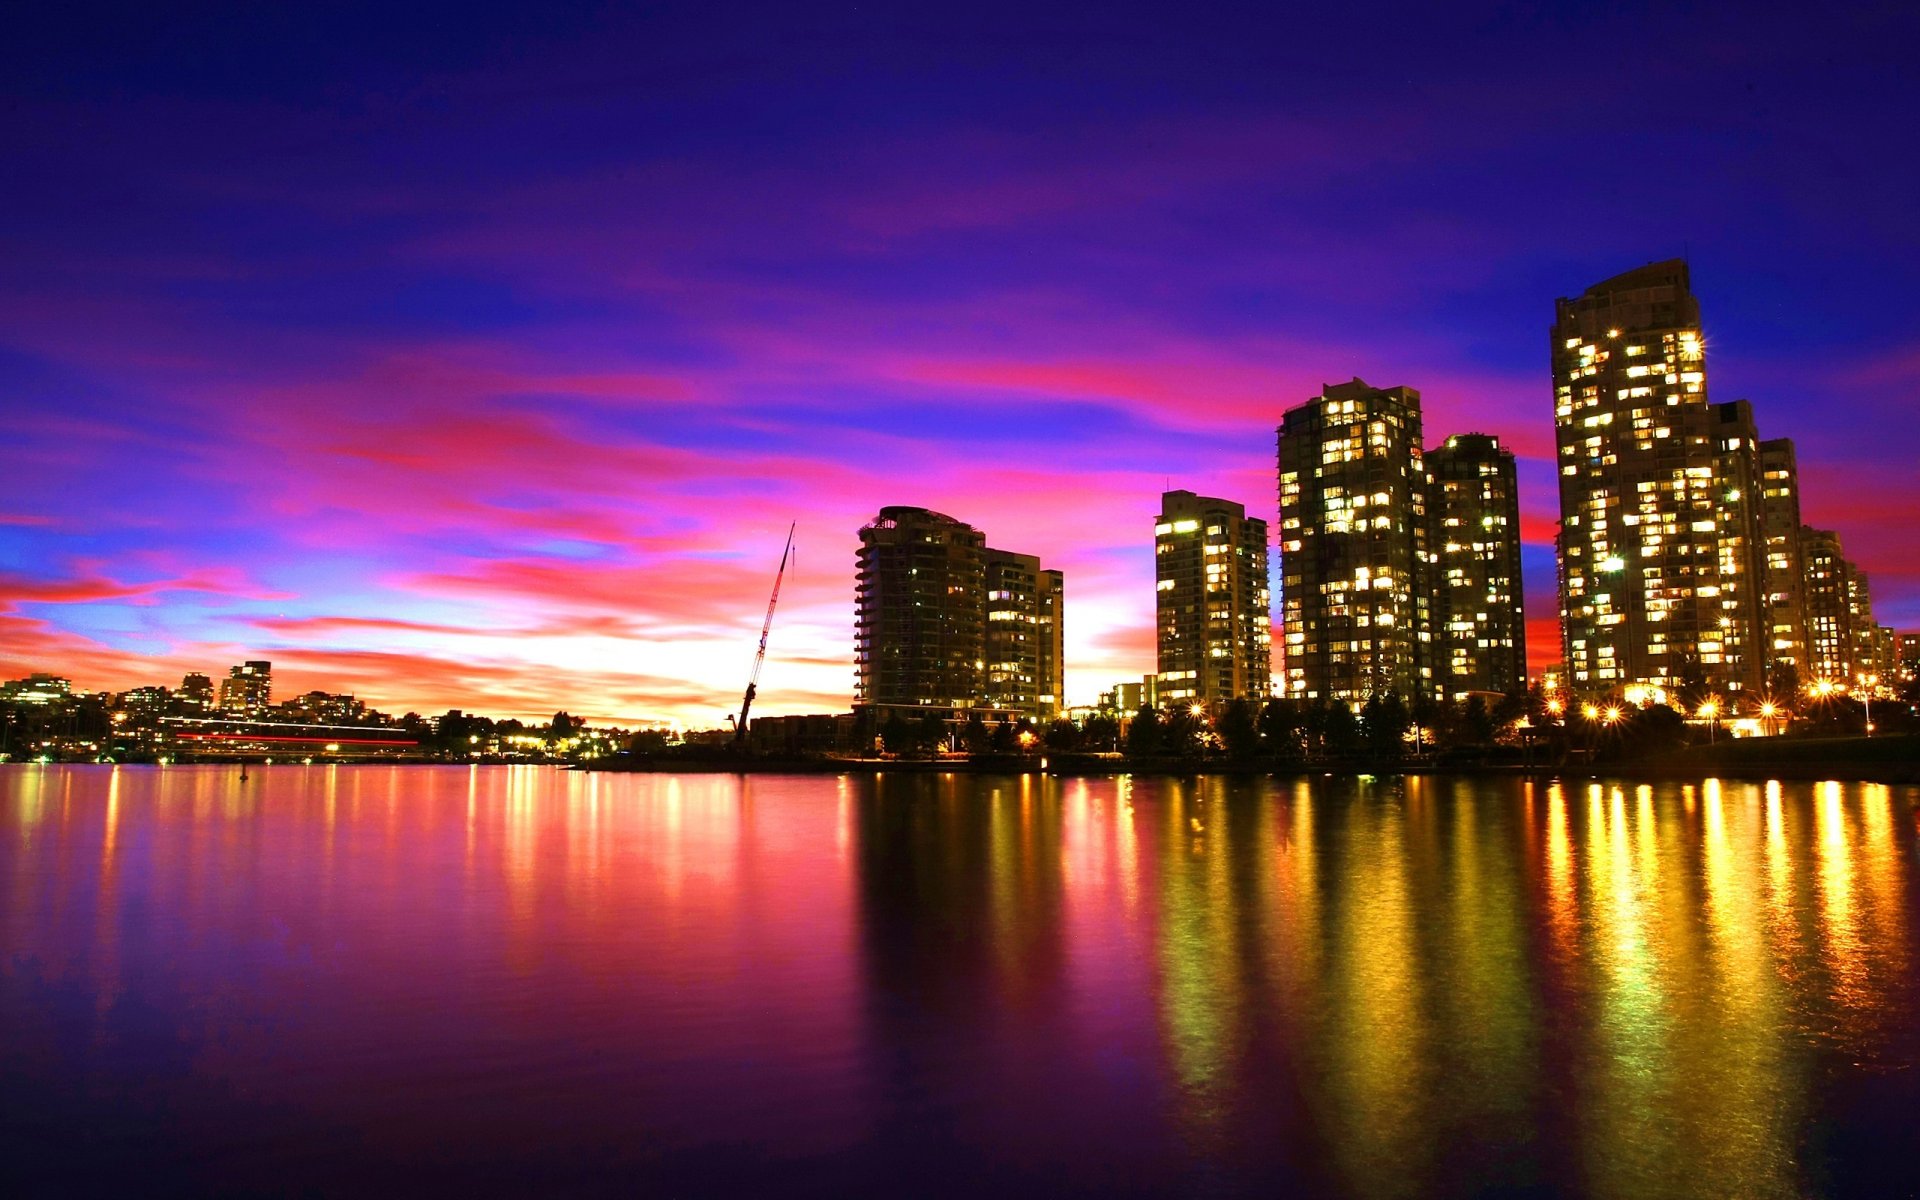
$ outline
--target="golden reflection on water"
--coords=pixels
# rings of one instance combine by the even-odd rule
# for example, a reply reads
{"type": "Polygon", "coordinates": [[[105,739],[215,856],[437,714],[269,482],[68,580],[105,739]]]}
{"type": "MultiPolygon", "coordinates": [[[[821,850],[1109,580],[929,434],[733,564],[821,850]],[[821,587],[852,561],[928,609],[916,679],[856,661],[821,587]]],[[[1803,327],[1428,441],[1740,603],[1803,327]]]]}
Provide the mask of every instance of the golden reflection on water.
{"type": "Polygon", "coordinates": [[[1402,1195],[1419,1179],[1430,1146],[1420,1135],[1425,1096],[1419,1078],[1426,1066],[1431,1028],[1422,1005],[1420,958],[1415,938],[1408,830],[1410,804],[1393,795],[1391,786],[1362,780],[1345,815],[1345,863],[1327,912],[1329,950],[1320,1030],[1326,1045],[1326,1118],[1338,1173],[1361,1195],[1402,1195]]]}
{"type": "Polygon", "coordinates": [[[1154,1092],[1190,1154],[1213,1160],[1285,1140],[1352,1195],[1414,1195],[1468,1158],[1514,1189],[1556,1180],[1571,1194],[1791,1196],[1811,1192],[1802,1133],[1824,1052],[1873,1063],[1914,1014],[1912,809],[1920,792],[1879,785],[1704,782],[1694,785],[1458,780],[998,780],[935,776],[789,781],[719,776],[636,780],[521,768],[426,771],[334,767],[261,770],[247,786],[220,770],[0,773],[0,862],[19,865],[0,892],[0,964],[36,954],[93,977],[103,998],[117,996],[129,913],[165,897],[180,928],[232,918],[222,880],[307,888],[288,920],[351,921],[378,934],[365,985],[438,948],[387,932],[412,905],[438,906],[434,937],[499,955],[516,979],[532,979],[558,956],[619,984],[575,1005],[601,1024],[630,1009],[652,1020],[712,1006],[787,1019],[791,997],[741,983],[775,962],[790,986],[834,978],[805,1016],[848,1045],[886,1045],[876,1020],[957,960],[978,971],[979,991],[956,990],[1020,1073],[1046,1053],[1151,1064],[1127,1085],[1154,1092]],[[40,900],[49,869],[86,874],[85,903],[40,900]],[[863,958],[857,924],[880,927],[863,958]]]}

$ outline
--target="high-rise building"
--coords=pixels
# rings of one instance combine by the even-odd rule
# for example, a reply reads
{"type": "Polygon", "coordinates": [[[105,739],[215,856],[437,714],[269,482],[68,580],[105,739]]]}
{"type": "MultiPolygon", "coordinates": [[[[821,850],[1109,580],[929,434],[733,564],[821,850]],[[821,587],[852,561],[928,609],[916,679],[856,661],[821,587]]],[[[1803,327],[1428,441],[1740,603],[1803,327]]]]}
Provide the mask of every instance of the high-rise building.
{"type": "Polygon", "coordinates": [[[981,531],[944,514],[917,507],[888,506],[860,534],[856,606],[857,708],[995,709],[1047,720],[1062,708],[1063,574],[1042,567],[1037,557],[988,548],[981,531]]]}
{"type": "Polygon", "coordinates": [[[268,707],[271,701],[271,663],[267,661],[253,660],[232,667],[220,686],[219,707],[226,712],[245,715],[257,714],[268,707]]]}
{"type": "Polygon", "coordinates": [[[1437,695],[1429,546],[1428,476],[1423,463],[1419,393],[1409,387],[1375,388],[1358,379],[1324,388],[1321,395],[1285,412],[1278,434],[1284,693],[1298,699],[1328,698],[1359,704],[1375,693],[1395,692],[1405,699],[1437,695]]]}
{"type": "Polygon", "coordinates": [[[1162,705],[1213,707],[1236,698],[1264,699],[1270,691],[1272,646],[1266,522],[1246,516],[1243,505],[1182,490],[1164,492],[1155,527],[1158,697],[1162,705]]]}
{"type": "Polygon", "coordinates": [[[1847,576],[1847,610],[1851,649],[1848,673],[1840,682],[1852,684],[1868,676],[1877,676],[1883,650],[1880,637],[1880,627],[1875,621],[1872,608],[1869,576],[1849,561],[1847,576]]]}
{"type": "Polygon", "coordinates": [[[1433,526],[1429,545],[1434,558],[1437,643],[1436,667],[1443,692],[1458,700],[1472,692],[1509,692],[1525,689],[1527,679],[1524,602],[1515,457],[1490,435],[1472,433],[1453,436],[1424,456],[1431,477],[1430,498],[1433,526]]]}
{"type": "Polygon", "coordinates": [[[1820,689],[1847,684],[1870,663],[1875,639],[1867,577],[1845,556],[1839,536],[1831,531],[1803,527],[1800,539],[1801,553],[1805,568],[1805,622],[1807,637],[1807,667],[1801,674],[1801,686],[1820,689]]]}
{"type": "Polygon", "coordinates": [[[1641,267],[1590,287],[1578,298],[1557,300],[1552,336],[1561,519],[1558,549],[1564,652],[1572,690],[1657,694],[1692,680],[1721,689],[1757,688],[1762,678],[1758,565],[1763,562],[1755,490],[1757,439],[1747,405],[1709,403],[1700,313],[1683,260],[1641,267]]]}
{"type": "Polygon", "coordinates": [[[214,685],[210,677],[202,673],[192,672],[185,675],[179,688],[176,693],[176,698],[189,707],[205,710],[214,707],[216,694],[214,685]]]}
{"type": "Polygon", "coordinates": [[[1038,720],[1050,720],[1059,714],[1063,693],[1060,613],[1063,596],[1063,573],[1041,568],[1039,557],[988,548],[984,552],[986,606],[984,689],[982,697],[987,707],[1021,712],[1038,720]]]}
{"type": "Polygon", "coordinates": [[[1066,709],[1064,682],[1064,573],[1056,569],[1043,569],[1040,574],[1036,603],[1038,657],[1036,664],[1036,675],[1039,685],[1035,714],[1037,719],[1051,720],[1059,717],[1066,709]]]}
{"type": "Polygon", "coordinates": [[[1894,637],[1894,655],[1896,663],[1896,676],[1900,682],[1912,682],[1916,677],[1920,677],[1920,632],[1895,632],[1894,637]]]}
{"type": "Polygon", "coordinates": [[[982,694],[985,645],[985,538],[978,530],[949,516],[918,507],[887,506],[859,534],[856,604],[857,706],[963,708],[975,706],[982,694]]]}
{"type": "Polygon", "coordinates": [[[1807,652],[1805,568],[1801,554],[1799,484],[1794,443],[1788,438],[1764,440],[1759,445],[1761,528],[1763,544],[1763,635],[1770,680],[1778,667],[1791,667],[1796,674],[1807,669],[1807,652]]]}

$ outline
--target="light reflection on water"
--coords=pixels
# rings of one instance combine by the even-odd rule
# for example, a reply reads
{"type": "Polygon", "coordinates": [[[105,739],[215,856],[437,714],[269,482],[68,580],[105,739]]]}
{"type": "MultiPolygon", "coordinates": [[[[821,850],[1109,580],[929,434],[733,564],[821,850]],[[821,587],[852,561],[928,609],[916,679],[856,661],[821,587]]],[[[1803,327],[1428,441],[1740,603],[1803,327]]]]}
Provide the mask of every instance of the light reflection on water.
{"type": "Polygon", "coordinates": [[[1343,1194],[1870,1195],[1909,1174],[1905,1122],[1919,1108],[1914,790],[1869,785],[1468,780],[1069,780],[890,774],[879,778],[580,775],[541,768],[257,767],[243,786],[231,768],[27,768],[0,773],[0,1185],[85,1189],[136,1169],[183,1187],[352,1192],[426,1171],[484,1193],[631,1187],[831,1193],[853,1190],[1343,1194]]]}

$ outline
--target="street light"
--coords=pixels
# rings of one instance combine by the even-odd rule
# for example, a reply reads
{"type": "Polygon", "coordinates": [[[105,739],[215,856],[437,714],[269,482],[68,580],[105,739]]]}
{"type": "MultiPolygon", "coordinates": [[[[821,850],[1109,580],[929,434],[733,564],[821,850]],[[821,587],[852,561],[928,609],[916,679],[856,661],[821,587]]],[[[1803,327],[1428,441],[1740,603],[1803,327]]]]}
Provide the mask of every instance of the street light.
{"type": "Polygon", "coordinates": [[[1699,713],[1700,717],[1706,720],[1709,726],[1709,743],[1713,745],[1716,721],[1719,709],[1717,702],[1711,698],[1700,704],[1699,713]]]}
{"type": "Polygon", "coordinates": [[[1874,688],[1879,684],[1879,678],[1877,674],[1862,673],[1856,676],[1861,686],[1862,699],[1865,710],[1865,720],[1866,736],[1871,737],[1874,730],[1874,726],[1871,719],[1871,701],[1874,688]]]}

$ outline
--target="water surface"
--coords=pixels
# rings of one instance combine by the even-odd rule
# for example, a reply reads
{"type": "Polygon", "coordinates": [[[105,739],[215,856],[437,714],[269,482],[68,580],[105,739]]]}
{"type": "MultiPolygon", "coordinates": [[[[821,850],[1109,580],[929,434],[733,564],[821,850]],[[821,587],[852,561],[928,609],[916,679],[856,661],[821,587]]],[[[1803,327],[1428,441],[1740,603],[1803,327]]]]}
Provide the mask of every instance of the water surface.
{"type": "Polygon", "coordinates": [[[1601,784],[1449,779],[1269,781],[582,775],[545,768],[269,767],[240,784],[234,768],[0,767],[0,1191],[9,1194],[1122,1194],[1400,1196],[1766,1196],[1914,1194],[1920,1069],[1915,790],[1858,784],[1601,784]]]}

